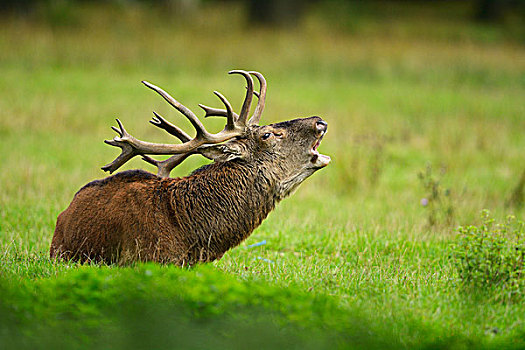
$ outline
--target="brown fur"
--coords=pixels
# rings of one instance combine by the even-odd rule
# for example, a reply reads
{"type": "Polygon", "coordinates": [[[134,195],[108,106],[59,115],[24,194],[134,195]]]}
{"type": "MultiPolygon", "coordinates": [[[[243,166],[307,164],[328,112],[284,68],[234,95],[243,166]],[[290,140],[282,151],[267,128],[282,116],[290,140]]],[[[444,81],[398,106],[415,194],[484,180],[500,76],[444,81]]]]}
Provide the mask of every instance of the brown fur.
{"type": "MultiPolygon", "coordinates": [[[[69,207],[59,215],[50,250],[50,257],[78,260],[125,264],[136,261],[149,261],[187,265],[219,259],[229,249],[241,243],[265,219],[276,203],[290,193],[301,182],[322,166],[316,166],[309,151],[314,141],[323,136],[315,124],[322,120],[317,116],[265,126],[254,126],[245,138],[230,143],[237,153],[236,157],[202,167],[189,176],[182,178],[162,178],[141,170],[126,171],[88,184],[78,191],[69,207]],[[275,140],[260,136],[275,131],[275,140]]],[[[221,149],[230,147],[223,144],[221,149]]]]}

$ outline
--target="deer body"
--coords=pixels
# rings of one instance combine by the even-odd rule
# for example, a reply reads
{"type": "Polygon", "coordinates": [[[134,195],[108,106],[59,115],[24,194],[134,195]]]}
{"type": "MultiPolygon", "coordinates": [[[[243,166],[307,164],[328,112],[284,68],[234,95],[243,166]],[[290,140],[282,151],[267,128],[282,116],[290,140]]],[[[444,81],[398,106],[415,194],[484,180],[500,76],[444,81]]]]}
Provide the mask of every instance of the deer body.
{"type": "MultiPolygon", "coordinates": [[[[159,168],[158,175],[139,170],[126,171],[88,184],[78,191],[69,207],[59,215],[50,250],[50,257],[78,260],[125,264],[136,261],[149,261],[187,265],[220,259],[225,252],[245,240],[261,223],[280,200],[287,196],[306,178],[329,163],[330,158],[319,154],[316,149],[326,130],[326,123],[319,117],[303,118],[264,126],[239,124],[239,120],[246,120],[247,108],[236,117],[227,104],[227,111],[213,109],[215,115],[228,114],[229,125],[224,130],[234,133],[225,144],[222,136],[214,140],[210,137],[191,139],[159,116],[155,124],[180,138],[183,142],[172,157],[164,161],[158,161],[143,155],[163,153],[168,145],[145,143],[129,136],[119,121],[120,130],[114,128],[121,135],[108,143],[122,148],[122,155],[103,169],[113,171],[132,157],[139,154],[159,168]],[[182,178],[168,178],[170,170],[191,154],[201,154],[215,161],[182,178]]],[[[261,83],[258,108],[260,113],[264,104],[265,82],[257,75],[261,83]]],[[[212,109],[206,107],[207,116],[212,109]]],[[[250,97],[255,92],[247,91],[250,97]]]]}
{"type": "Polygon", "coordinates": [[[241,243],[256,228],[275,206],[274,187],[268,179],[261,179],[255,170],[240,162],[214,163],[186,178],[164,178],[142,171],[128,171],[88,184],[77,193],[69,208],[59,216],[52,247],[61,247],[62,251],[75,252],[79,259],[123,263],[137,260],[152,261],[185,265],[214,260],[221,257],[227,250],[241,243]],[[85,236],[87,226],[94,234],[85,236]],[[70,222],[71,218],[81,218],[81,221],[70,222]]]}

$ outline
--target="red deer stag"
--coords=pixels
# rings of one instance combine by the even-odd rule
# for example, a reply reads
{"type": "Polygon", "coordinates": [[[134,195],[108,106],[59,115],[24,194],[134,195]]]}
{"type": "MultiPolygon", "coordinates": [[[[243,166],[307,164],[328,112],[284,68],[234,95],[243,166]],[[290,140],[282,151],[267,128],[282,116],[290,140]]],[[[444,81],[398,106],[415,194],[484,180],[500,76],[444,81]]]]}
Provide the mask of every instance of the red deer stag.
{"type": "Polygon", "coordinates": [[[288,195],[307,178],[330,162],[330,157],[320,154],[317,149],[327,129],[327,123],[317,116],[291,120],[263,126],[258,125],[265,104],[266,82],[261,73],[235,70],[229,74],[241,74],[247,82],[247,90],[240,114],[235,113],[227,99],[218,92],[214,92],[226,107],[221,109],[198,105],[205,110],[205,117],[221,116],[226,118],[226,126],[217,134],[209,133],[195,114],[157,86],[144,81],[145,85],[159,94],[171,105],[189,119],[196,131],[196,136],[192,138],[179,128],[155,113],[151,123],[178,138],[182,144],[160,144],[141,141],[129,134],[117,118],[118,128],[112,127],[118,135],[112,140],[105,140],[107,144],[121,148],[121,154],[112,162],[101,168],[112,173],[136,155],[159,168],[157,175],[139,170],[126,171],[87,184],[77,192],[69,207],[59,215],[50,250],[50,258],[124,264],[136,261],[150,261],[187,265],[220,259],[227,250],[238,245],[250,235],[281,199],[288,195]],[[215,161],[182,178],[169,178],[170,171],[191,154],[198,154],[215,161]],[[252,117],[248,119],[253,95],[259,99],[252,117]],[[147,155],[173,155],[164,161],[155,160],[147,155]],[[254,91],[253,74],[260,83],[260,92],[254,91]]]}

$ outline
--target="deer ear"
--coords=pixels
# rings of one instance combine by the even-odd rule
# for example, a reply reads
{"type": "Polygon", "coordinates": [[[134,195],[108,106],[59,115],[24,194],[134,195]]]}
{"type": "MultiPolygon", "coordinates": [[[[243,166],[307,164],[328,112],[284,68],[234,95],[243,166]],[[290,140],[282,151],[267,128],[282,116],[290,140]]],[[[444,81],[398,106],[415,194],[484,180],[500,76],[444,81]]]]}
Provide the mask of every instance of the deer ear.
{"type": "Polygon", "coordinates": [[[231,141],[226,143],[201,147],[199,149],[199,153],[205,157],[212,160],[216,161],[223,162],[239,158],[246,158],[248,153],[244,145],[238,142],[231,141]]]}

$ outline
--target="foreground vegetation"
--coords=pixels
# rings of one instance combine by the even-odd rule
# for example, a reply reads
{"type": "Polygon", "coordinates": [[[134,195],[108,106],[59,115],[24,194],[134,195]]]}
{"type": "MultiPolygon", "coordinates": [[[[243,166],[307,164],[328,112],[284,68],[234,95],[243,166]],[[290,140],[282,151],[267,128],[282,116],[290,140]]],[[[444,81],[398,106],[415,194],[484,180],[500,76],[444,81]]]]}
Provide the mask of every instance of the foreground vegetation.
{"type": "MultiPolygon", "coordinates": [[[[458,242],[479,246],[476,240],[457,241],[455,226],[464,225],[465,236],[485,224],[479,213],[486,208],[497,222],[504,222],[508,213],[523,221],[523,182],[525,138],[525,47],[499,28],[461,22],[446,17],[396,8],[396,15],[345,17],[352,9],[317,8],[294,30],[245,28],[238,5],[208,5],[193,14],[169,14],[139,7],[86,7],[70,13],[72,20],[54,22],[5,17],[0,24],[0,154],[0,316],[0,343],[9,348],[99,347],[116,348],[149,348],[156,341],[159,348],[246,348],[251,341],[267,348],[331,348],[335,347],[388,348],[440,347],[521,348],[525,338],[523,284],[490,283],[469,287],[457,250],[458,242]],[[242,101],[241,80],[224,74],[232,68],[257,69],[270,81],[264,123],[319,113],[329,124],[329,132],[322,144],[322,153],[332,155],[333,163],[306,181],[292,197],[283,201],[246,243],[226,254],[220,262],[190,270],[150,265],[126,267],[88,266],[52,262],[46,257],[56,218],[83,184],[104,175],[99,167],[113,159],[115,151],[100,141],[113,136],[109,127],[116,115],[126,120],[127,129],[148,140],[169,141],[168,137],[146,123],[153,108],[176,122],[185,122],[139,83],[144,78],[166,88],[193,110],[198,103],[217,105],[211,90],[219,90],[233,101],[242,101]]],[[[184,175],[204,162],[197,158],[186,161],[174,175],[184,175]]],[[[511,277],[519,281],[523,264],[516,263],[511,277]]],[[[137,159],[127,167],[150,167],[137,159]]],[[[221,121],[208,120],[207,124],[220,129],[221,121]]]]}

